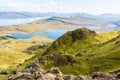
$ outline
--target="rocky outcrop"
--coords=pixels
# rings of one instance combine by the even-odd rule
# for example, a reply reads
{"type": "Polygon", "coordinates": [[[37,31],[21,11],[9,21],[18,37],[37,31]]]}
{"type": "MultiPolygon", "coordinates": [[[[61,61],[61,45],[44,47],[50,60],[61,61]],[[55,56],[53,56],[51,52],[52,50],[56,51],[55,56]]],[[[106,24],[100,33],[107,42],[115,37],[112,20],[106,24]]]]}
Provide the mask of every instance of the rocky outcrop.
{"type": "Polygon", "coordinates": [[[103,74],[98,72],[96,73],[95,73],[91,76],[92,80],[120,80],[120,76],[119,73],[109,73],[103,74]]]}
{"type": "Polygon", "coordinates": [[[15,75],[9,76],[8,80],[81,80],[85,79],[81,76],[77,76],[77,77],[73,75],[63,75],[61,71],[60,73],[60,70],[57,68],[50,68],[52,69],[45,71],[47,70],[45,70],[40,66],[39,61],[40,60],[36,59],[34,60],[29,64],[31,65],[28,65],[25,69],[21,71],[16,73],[15,75]]]}
{"type": "Polygon", "coordinates": [[[115,73],[103,74],[98,72],[93,74],[92,76],[84,76],[78,75],[80,76],[70,75],[66,75],[62,74],[62,72],[57,68],[52,68],[49,70],[44,70],[40,64],[38,63],[40,63],[38,59],[33,60],[30,64],[31,65],[29,65],[23,70],[16,73],[15,75],[9,76],[8,80],[120,80],[120,76],[119,72],[115,73]]]}

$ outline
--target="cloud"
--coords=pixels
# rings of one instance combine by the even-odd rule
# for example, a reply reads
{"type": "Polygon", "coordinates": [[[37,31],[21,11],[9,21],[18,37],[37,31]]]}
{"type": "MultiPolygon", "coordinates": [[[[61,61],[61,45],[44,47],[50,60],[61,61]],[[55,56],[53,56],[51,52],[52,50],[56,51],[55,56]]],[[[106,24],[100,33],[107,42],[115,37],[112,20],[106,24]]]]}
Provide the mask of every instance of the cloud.
{"type": "Polygon", "coordinates": [[[59,2],[56,2],[53,0],[39,1],[41,0],[29,0],[29,3],[28,1],[18,0],[10,0],[12,1],[5,0],[1,0],[0,3],[0,10],[3,11],[20,11],[35,12],[58,12],[63,13],[73,11],[72,9],[68,8],[67,9],[64,5],[57,3],[59,2]]]}
{"type": "Polygon", "coordinates": [[[74,11],[74,10],[70,8],[66,8],[65,6],[61,5],[56,2],[52,0],[50,0],[48,3],[44,4],[43,3],[43,8],[48,11],[51,12],[57,12],[64,13],[74,11]]]}
{"type": "Polygon", "coordinates": [[[94,0],[69,0],[71,1],[67,0],[0,0],[0,11],[20,11],[35,12],[54,12],[63,13],[78,12],[83,12],[93,14],[108,13],[119,13],[120,15],[120,8],[119,10],[120,4],[119,6],[120,0],[98,0],[100,1],[94,0]],[[109,1],[109,5],[108,3],[109,1]],[[95,5],[96,4],[98,5],[95,5]]]}
{"type": "Polygon", "coordinates": [[[14,1],[10,0],[12,1],[3,0],[5,1],[0,1],[0,10],[1,8],[4,12],[4,10],[7,11],[20,11],[24,9],[25,9],[25,5],[21,3],[14,1]]]}
{"type": "Polygon", "coordinates": [[[49,4],[53,6],[57,6],[57,3],[51,0],[49,2],[49,4]]]}

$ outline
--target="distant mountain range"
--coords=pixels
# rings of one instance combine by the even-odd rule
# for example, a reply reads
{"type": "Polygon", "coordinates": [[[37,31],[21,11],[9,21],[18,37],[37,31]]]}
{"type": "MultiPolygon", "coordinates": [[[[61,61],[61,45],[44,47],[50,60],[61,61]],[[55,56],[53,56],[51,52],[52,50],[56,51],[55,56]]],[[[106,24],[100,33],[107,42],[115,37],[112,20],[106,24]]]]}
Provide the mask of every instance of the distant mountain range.
{"type": "Polygon", "coordinates": [[[41,19],[28,24],[22,25],[23,24],[19,25],[12,25],[10,28],[10,26],[2,28],[4,27],[2,27],[0,28],[0,32],[1,32],[3,36],[3,33],[7,32],[11,32],[12,34],[12,31],[17,32],[25,32],[29,33],[49,29],[70,29],[72,30],[77,29],[83,27],[85,27],[89,29],[95,30],[97,32],[107,32],[111,31],[120,30],[120,15],[114,14],[105,14],[99,15],[95,16],[97,15],[92,15],[84,13],[73,13],[75,14],[71,13],[67,14],[49,13],[31,13],[25,12],[21,13],[9,12],[1,12],[0,15],[0,19],[8,19],[25,18],[29,18],[42,17],[46,17],[48,18],[41,19]],[[35,27],[32,27],[33,26],[35,27]]]}
{"type": "Polygon", "coordinates": [[[5,19],[18,18],[29,18],[42,17],[48,17],[49,15],[49,17],[53,16],[66,17],[72,16],[74,14],[61,14],[52,12],[46,13],[41,13],[27,12],[0,12],[0,18],[5,19]]]}
{"type": "Polygon", "coordinates": [[[79,16],[75,16],[71,17],[52,17],[44,19],[38,20],[31,23],[34,24],[47,24],[47,25],[56,27],[56,25],[60,27],[64,27],[69,26],[70,29],[70,27],[74,29],[79,28],[84,26],[88,28],[99,32],[104,31],[102,32],[107,31],[111,31],[118,30],[120,25],[119,22],[120,21],[106,21],[95,19],[91,18],[93,19],[89,18],[87,18],[79,16]]]}
{"type": "Polygon", "coordinates": [[[16,18],[27,18],[42,17],[48,17],[49,15],[49,17],[53,16],[62,17],[72,17],[70,16],[74,17],[72,16],[77,17],[82,17],[90,19],[94,19],[106,21],[120,21],[120,14],[109,14],[111,13],[108,14],[94,15],[89,14],[85,13],[63,13],[65,14],[52,12],[45,13],[41,13],[27,12],[0,12],[0,18],[3,19],[9,19],[13,18],[11,19],[16,18]]]}

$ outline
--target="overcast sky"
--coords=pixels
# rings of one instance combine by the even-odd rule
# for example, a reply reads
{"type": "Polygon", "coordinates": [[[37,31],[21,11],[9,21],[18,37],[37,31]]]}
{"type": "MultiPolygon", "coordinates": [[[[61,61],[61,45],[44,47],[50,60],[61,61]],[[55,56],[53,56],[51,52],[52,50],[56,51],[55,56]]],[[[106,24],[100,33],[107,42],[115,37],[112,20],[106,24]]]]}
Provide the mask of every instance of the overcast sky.
{"type": "Polygon", "coordinates": [[[22,11],[27,12],[51,12],[66,13],[80,12],[92,14],[96,14],[111,13],[120,14],[120,0],[0,0],[0,11],[15,11],[13,12],[18,11],[16,12],[20,11],[19,12],[21,11],[24,12],[22,11]]]}

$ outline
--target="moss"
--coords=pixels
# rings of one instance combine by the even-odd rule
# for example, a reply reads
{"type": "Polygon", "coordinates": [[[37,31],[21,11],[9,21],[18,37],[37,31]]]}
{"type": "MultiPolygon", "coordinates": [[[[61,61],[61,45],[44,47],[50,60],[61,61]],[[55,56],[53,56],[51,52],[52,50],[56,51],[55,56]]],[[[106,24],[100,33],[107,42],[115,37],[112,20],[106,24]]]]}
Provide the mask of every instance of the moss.
{"type": "Polygon", "coordinates": [[[52,61],[48,61],[43,65],[44,69],[46,69],[47,70],[53,67],[54,66],[54,62],[52,61]]]}

